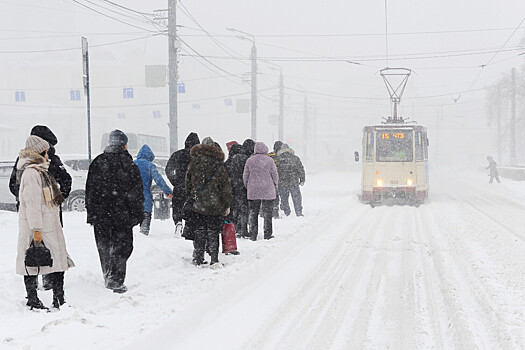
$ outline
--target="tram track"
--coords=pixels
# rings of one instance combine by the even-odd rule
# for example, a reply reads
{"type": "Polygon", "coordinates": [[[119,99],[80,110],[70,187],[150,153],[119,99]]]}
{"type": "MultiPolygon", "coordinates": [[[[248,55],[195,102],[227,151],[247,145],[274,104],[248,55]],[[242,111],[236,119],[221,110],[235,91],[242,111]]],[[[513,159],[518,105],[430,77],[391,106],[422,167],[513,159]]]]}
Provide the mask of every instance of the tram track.
{"type": "MultiPolygon", "coordinates": [[[[440,279],[446,302],[448,314],[453,321],[455,329],[454,338],[457,347],[500,348],[509,348],[511,343],[519,343],[515,335],[511,334],[506,326],[512,318],[511,313],[500,301],[498,305],[497,300],[505,300],[505,295],[501,295],[501,292],[508,293],[505,287],[499,283],[498,279],[490,270],[481,268],[483,261],[478,261],[473,251],[472,238],[467,235],[462,235],[460,231],[454,231],[454,222],[450,222],[450,208],[437,207],[433,212],[433,219],[437,222],[444,222],[448,219],[448,228],[443,226],[437,234],[428,235],[432,249],[437,249],[438,242],[447,249],[432,260],[439,267],[443,261],[447,261],[450,268],[446,270],[440,269],[440,279]],[[455,305],[451,309],[450,305],[455,305]]],[[[457,209],[459,212],[464,204],[460,201],[457,209]]],[[[493,264],[486,262],[489,267],[493,264]]]]}

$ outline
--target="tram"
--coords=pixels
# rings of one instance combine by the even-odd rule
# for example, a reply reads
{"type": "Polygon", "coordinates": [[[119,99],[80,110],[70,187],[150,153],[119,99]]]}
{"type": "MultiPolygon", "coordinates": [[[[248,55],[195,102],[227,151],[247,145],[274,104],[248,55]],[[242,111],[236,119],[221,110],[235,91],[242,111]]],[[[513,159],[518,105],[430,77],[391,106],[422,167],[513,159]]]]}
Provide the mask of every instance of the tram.
{"type": "MultiPolygon", "coordinates": [[[[393,108],[393,117],[384,118],[384,122],[377,125],[368,125],[363,128],[363,166],[361,188],[361,199],[364,203],[368,203],[373,207],[380,204],[406,204],[418,206],[428,197],[429,185],[429,177],[428,154],[429,141],[426,127],[415,122],[410,122],[397,115],[397,108],[409,77],[412,71],[405,68],[385,68],[380,71],[389,92],[393,108]],[[398,80],[399,84],[393,85],[391,80],[398,80]]],[[[356,151],[356,161],[360,160],[359,155],[356,151]]]]}
{"type": "Polygon", "coordinates": [[[418,206],[428,197],[429,183],[428,151],[429,141],[426,129],[423,125],[394,122],[390,117],[386,124],[364,126],[363,131],[363,164],[361,188],[361,200],[373,206],[384,204],[406,204],[418,206]]]}

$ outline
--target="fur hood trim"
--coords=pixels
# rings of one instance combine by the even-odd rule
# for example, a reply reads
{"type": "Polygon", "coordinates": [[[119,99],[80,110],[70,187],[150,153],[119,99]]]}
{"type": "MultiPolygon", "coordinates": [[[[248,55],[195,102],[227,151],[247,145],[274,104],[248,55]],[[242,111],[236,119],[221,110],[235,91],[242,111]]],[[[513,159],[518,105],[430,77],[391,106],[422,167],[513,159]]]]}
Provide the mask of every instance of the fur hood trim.
{"type": "Polygon", "coordinates": [[[289,153],[293,155],[296,153],[291,149],[289,148],[283,148],[277,152],[277,155],[281,155],[285,153],[289,153]]]}
{"type": "Polygon", "coordinates": [[[200,144],[193,146],[190,151],[190,156],[195,157],[199,155],[203,155],[213,157],[217,159],[221,162],[224,162],[225,156],[223,152],[219,147],[208,145],[207,145],[200,144]]]}

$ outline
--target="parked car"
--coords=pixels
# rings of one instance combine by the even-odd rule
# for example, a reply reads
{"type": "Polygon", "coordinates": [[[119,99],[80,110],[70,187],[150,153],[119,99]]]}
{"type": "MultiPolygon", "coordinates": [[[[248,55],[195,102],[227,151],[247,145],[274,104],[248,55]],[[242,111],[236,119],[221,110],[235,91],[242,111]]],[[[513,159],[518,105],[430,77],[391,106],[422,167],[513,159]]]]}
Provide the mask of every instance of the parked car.
{"type": "Polygon", "coordinates": [[[10,192],[9,185],[9,181],[15,161],[0,161],[0,210],[16,211],[16,199],[14,195],[10,192]]]}
{"type": "Polygon", "coordinates": [[[89,161],[87,155],[61,154],[59,155],[67,171],[72,176],[72,186],[70,194],[62,206],[64,210],[82,212],[86,210],[85,205],[85,186],[87,179],[87,175],[89,168],[89,161]]]}

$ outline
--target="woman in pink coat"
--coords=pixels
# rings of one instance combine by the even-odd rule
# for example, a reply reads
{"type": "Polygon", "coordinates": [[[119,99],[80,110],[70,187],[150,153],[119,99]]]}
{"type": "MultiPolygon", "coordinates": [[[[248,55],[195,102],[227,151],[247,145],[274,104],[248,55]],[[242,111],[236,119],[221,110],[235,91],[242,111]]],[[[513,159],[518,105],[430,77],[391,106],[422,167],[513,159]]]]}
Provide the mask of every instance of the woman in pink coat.
{"type": "Polygon", "coordinates": [[[268,156],[268,148],[262,141],[255,144],[254,154],[247,161],[244,169],[243,178],[245,186],[247,189],[247,196],[249,203],[249,228],[251,240],[257,240],[258,230],[258,216],[261,208],[264,220],[264,239],[270,239],[274,238],[272,230],[272,216],[273,202],[276,198],[276,189],[278,185],[278,175],[274,160],[268,156]]]}

